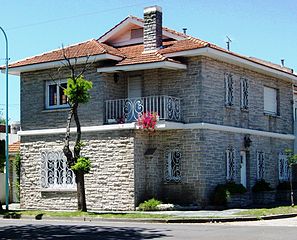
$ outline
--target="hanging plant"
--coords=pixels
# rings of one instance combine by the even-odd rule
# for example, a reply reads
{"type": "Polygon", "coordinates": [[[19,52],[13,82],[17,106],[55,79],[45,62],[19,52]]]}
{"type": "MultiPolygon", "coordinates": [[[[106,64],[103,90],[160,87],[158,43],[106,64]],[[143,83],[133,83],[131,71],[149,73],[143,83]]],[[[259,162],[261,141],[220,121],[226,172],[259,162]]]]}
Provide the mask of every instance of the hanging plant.
{"type": "Polygon", "coordinates": [[[142,129],[150,132],[154,132],[155,130],[156,125],[159,119],[159,116],[157,112],[145,112],[141,115],[139,115],[137,123],[141,130],[142,129]]]}

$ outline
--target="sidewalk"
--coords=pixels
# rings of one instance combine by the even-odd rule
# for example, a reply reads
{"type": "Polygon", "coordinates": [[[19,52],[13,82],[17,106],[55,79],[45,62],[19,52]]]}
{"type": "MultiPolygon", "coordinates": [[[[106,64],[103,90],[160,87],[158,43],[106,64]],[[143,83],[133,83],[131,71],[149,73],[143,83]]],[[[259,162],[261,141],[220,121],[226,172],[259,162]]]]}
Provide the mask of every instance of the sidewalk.
{"type": "MultiPolygon", "coordinates": [[[[18,216],[22,219],[33,220],[57,220],[91,222],[128,222],[167,223],[193,223],[228,222],[237,222],[250,221],[267,220],[287,218],[297,217],[297,214],[285,214],[265,216],[260,217],[244,216],[240,216],[232,215],[248,209],[228,209],[226,210],[208,210],[186,211],[164,211],[142,212],[141,213],[149,215],[151,214],[156,215],[167,215],[171,217],[170,219],[158,218],[153,217],[151,218],[104,218],[87,216],[77,217],[62,217],[40,216],[18,216]]],[[[95,213],[108,214],[117,214],[140,213],[133,211],[95,211],[95,213]]],[[[14,203],[9,205],[9,211],[20,210],[20,204],[14,203]]],[[[0,218],[4,218],[4,216],[0,214],[0,218]]],[[[3,209],[5,209],[5,205],[3,205],[3,209]]]]}

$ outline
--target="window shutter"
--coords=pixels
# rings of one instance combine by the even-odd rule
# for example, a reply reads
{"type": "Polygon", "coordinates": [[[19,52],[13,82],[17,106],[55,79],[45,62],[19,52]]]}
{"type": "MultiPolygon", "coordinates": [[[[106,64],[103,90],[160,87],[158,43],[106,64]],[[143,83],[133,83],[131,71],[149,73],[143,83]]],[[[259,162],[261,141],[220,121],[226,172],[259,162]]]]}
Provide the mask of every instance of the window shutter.
{"type": "Polygon", "coordinates": [[[270,113],[277,114],[277,90],[272,88],[266,87],[264,87],[264,112],[270,113]]]}

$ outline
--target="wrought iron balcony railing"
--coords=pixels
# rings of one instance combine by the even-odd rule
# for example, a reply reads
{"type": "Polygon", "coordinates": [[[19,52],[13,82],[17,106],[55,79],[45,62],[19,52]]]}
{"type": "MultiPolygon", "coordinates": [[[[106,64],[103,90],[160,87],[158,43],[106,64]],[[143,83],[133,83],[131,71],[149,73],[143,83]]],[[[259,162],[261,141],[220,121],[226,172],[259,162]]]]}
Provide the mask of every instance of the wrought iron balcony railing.
{"type": "Polygon", "coordinates": [[[177,122],[181,121],[180,99],[175,97],[163,95],[161,96],[154,96],[134,98],[111,100],[106,101],[105,112],[105,119],[106,123],[119,123],[132,122],[137,121],[138,117],[145,112],[154,112],[158,113],[160,121],[161,120],[175,121],[177,122]]]}

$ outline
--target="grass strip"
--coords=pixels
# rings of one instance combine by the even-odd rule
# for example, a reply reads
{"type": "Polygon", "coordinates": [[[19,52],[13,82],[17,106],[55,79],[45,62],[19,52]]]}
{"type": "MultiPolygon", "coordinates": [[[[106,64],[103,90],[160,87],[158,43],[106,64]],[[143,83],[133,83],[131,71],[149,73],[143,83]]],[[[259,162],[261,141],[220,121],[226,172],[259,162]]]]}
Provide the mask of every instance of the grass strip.
{"type": "Polygon", "coordinates": [[[279,207],[267,208],[251,209],[242,211],[234,214],[235,215],[248,216],[252,216],[256,217],[272,215],[289,214],[297,213],[297,207],[286,206],[283,206],[279,207]]]}

